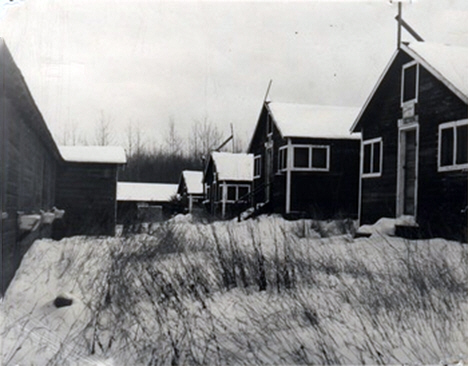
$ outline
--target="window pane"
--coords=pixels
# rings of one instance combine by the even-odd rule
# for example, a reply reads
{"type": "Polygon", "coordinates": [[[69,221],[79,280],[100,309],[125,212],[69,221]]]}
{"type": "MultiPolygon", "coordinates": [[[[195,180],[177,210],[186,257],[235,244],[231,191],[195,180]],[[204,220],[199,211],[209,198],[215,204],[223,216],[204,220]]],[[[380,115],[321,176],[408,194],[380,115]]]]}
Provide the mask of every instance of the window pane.
{"type": "Polygon", "coordinates": [[[223,186],[219,186],[218,193],[218,200],[222,200],[223,198],[223,186]]]}
{"type": "Polygon", "coordinates": [[[371,152],[372,144],[365,144],[364,147],[364,156],[363,173],[370,173],[371,171],[371,152]]]}
{"type": "Polygon", "coordinates": [[[467,143],[468,141],[468,125],[464,125],[462,126],[458,126],[457,129],[457,156],[456,163],[459,164],[466,164],[468,161],[467,143]]]}
{"type": "Polygon", "coordinates": [[[246,200],[247,198],[248,197],[244,197],[249,193],[248,187],[239,187],[239,195],[238,199],[246,200]]]}
{"type": "Polygon", "coordinates": [[[254,175],[256,176],[260,176],[261,174],[261,157],[257,157],[255,158],[254,171],[254,175]]]}
{"type": "Polygon", "coordinates": [[[305,147],[295,147],[294,150],[294,167],[301,168],[308,168],[309,166],[309,148],[305,147]]]}
{"type": "Polygon", "coordinates": [[[380,164],[380,156],[381,142],[375,142],[373,145],[373,161],[372,172],[374,173],[378,173],[381,171],[380,164]]]}
{"type": "Polygon", "coordinates": [[[236,187],[234,186],[228,186],[227,196],[227,200],[231,201],[235,201],[236,199],[236,187]]]}
{"type": "Polygon", "coordinates": [[[279,152],[279,162],[278,166],[280,170],[286,168],[287,154],[287,149],[281,149],[279,152]]]}
{"type": "Polygon", "coordinates": [[[454,133],[454,128],[450,127],[451,128],[442,129],[441,132],[442,135],[441,138],[441,166],[446,166],[453,165],[453,155],[454,133]]]}
{"type": "Polygon", "coordinates": [[[325,148],[313,148],[312,151],[312,167],[315,168],[327,168],[327,149],[325,148]]]}
{"type": "Polygon", "coordinates": [[[415,99],[416,95],[416,83],[417,65],[414,65],[404,70],[404,77],[403,98],[403,102],[415,99]]]}

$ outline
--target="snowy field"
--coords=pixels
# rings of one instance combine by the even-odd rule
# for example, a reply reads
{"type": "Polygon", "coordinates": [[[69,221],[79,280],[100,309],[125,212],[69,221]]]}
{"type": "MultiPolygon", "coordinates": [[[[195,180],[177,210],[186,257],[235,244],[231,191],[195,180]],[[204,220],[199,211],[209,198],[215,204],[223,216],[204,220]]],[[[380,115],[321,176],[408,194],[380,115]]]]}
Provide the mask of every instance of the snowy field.
{"type": "Polygon", "coordinates": [[[242,364],[441,364],[462,365],[468,363],[468,246],[440,239],[413,241],[377,234],[368,238],[352,239],[353,222],[320,223],[305,220],[290,222],[274,216],[241,222],[219,222],[208,224],[193,221],[190,216],[178,216],[167,223],[146,227],[146,233],[126,237],[108,238],[75,237],[59,241],[43,240],[35,242],[27,254],[2,303],[0,315],[3,365],[160,365],[196,364],[211,365],[242,364]],[[57,308],[53,302],[58,295],[73,300],[71,306],[57,308]]]}

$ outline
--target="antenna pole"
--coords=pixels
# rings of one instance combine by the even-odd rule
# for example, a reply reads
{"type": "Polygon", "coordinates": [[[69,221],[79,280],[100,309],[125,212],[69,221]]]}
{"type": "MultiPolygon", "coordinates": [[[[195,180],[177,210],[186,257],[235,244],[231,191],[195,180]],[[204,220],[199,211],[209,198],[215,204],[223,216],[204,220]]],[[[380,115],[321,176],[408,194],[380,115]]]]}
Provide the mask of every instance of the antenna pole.
{"type": "Polygon", "coordinates": [[[400,49],[401,43],[401,28],[402,10],[402,3],[400,2],[398,2],[398,13],[397,20],[398,18],[397,35],[397,49],[400,49]]]}
{"type": "Polygon", "coordinates": [[[264,99],[264,105],[267,100],[270,90],[272,83],[272,79],[270,79],[267,89],[264,99]]]}
{"type": "Polygon", "coordinates": [[[235,149],[234,134],[233,125],[231,122],[230,126],[231,130],[232,142],[232,152],[235,153],[235,149]]]}

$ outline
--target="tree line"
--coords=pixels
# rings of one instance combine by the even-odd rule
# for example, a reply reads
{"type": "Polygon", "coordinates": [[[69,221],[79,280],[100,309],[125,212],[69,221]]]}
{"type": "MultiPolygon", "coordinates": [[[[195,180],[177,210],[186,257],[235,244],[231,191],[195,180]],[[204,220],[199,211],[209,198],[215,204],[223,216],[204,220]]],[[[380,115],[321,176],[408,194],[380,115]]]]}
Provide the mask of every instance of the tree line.
{"type": "Polygon", "coordinates": [[[123,145],[127,155],[127,164],[119,174],[119,180],[124,181],[169,183],[177,183],[183,170],[203,170],[210,153],[224,143],[232,135],[232,139],[223,147],[222,151],[239,152],[243,150],[243,140],[234,137],[232,132],[224,133],[211,121],[207,118],[193,121],[186,136],[180,133],[174,120],[170,119],[166,129],[162,135],[161,141],[156,141],[145,136],[141,127],[137,122],[129,121],[124,131],[118,136],[113,127],[115,120],[101,111],[100,117],[96,122],[94,131],[86,138],[80,134],[76,124],[66,127],[58,140],[61,145],[96,145],[100,146],[115,145],[123,145]]]}

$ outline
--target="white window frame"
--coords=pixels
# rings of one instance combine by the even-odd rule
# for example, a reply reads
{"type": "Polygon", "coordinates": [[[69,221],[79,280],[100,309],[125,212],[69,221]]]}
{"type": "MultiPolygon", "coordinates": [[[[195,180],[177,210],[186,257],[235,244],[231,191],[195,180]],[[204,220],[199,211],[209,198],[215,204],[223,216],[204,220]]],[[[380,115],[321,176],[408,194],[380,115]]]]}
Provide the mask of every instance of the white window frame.
{"type": "Polygon", "coordinates": [[[283,172],[287,170],[288,168],[288,145],[283,145],[285,146],[281,146],[278,150],[278,172],[283,172]],[[282,151],[286,151],[286,163],[284,167],[281,167],[281,153],[282,151]]]}
{"type": "Polygon", "coordinates": [[[444,172],[451,171],[468,169],[468,163],[462,164],[456,164],[457,150],[457,127],[465,125],[468,125],[468,119],[463,119],[461,120],[447,122],[443,123],[438,126],[438,172],[444,172]],[[453,164],[451,165],[441,166],[442,138],[442,129],[453,129],[454,131],[453,153],[452,160],[453,164]]]}
{"type": "Polygon", "coordinates": [[[233,203],[239,200],[239,188],[242,187],[247,188],[249,194],[251,191],[251,186],[248,184],[227,184],[225,185],[226,189],[225,195],[223,193],[223,200],[225,196],[225,201],[227,203],[233,203]],[[235,200],[229,200],[228,197],[228,191],[229,187],[235,187],[236,191],[235,198],[235,200]]]}
{"type": "MultiPolygon", "coordinates": [[[[383,141],[382,137],[377,137],[379,138],[375,138],[362,141],[362,170],[361,174],[363,178],[373,178],[380,177],[382,176],[383,166],[383,141]],[[365,173],[364,170],[364,165],[365,155],[364,157],[365,150],[365,146],[368,145],[372,145],[377,143],[380,143],[380,152],[379,157],[380,161],[379,168],[379,172],[375,172],[365,173]]],[[[370,168],[373,169],[374,155],[374,150],[371,146],[370,168]]]]}
{"type": "Polygon", "coordinates": [[[330,169],[330,145],[319,145],[297,144],[292,144],[290,148],[291,154],[291,164],[290,171],[321,171],[328,172],[330,169]],[[308,148],[309,156],[309,165],[307,168],[301,167],[295,167],[294,164],[295,153],[294,150],[296,148],[308,148]],[[312,167],[312,150],[315,148],[326,148],[326,167],[322,168],[312,167]]]}
{"type": "Polygon", "coordinates": [[[261,177],[262,169],[262,155],[256,155],[254,158],[254,179],[257,179],[261,177]],[[257,162],[258,164],[258,172],[257,169],[257,162]]]}
{"type": "Polygon", "coordinates": [[[419,89],[419,73],[420,69],[419,64],[415,61],[413,61],[403,65],[401,73],[401,89],[400,96],[401,108],[405,105],[418,103],[419,89]],[[405,80],[404,79],[405,74],[405,70],[416,65],[415,97],[414,99],[403,101],[404,93],[405,80]]]}

